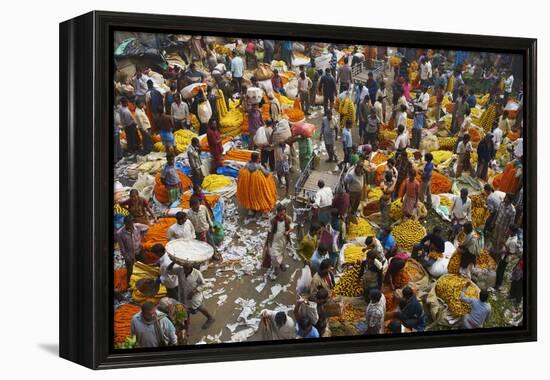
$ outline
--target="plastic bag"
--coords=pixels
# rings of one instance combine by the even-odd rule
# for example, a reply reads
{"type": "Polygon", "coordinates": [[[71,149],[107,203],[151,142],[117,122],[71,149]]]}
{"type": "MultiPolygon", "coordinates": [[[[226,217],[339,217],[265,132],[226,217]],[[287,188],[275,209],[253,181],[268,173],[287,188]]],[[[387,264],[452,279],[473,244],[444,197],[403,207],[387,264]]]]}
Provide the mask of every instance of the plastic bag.
{"type": "Polygon", "coordinates": [[[272,136],[272,141],[274,144],[278,144],[286,142],[291,136],[292,135],[290,127],[288,120],[284,119],[282,119],[282,120],[278,122],[274,129],[272,136]]]}
{"type": "Polygon", "coordinates": [[[437,260],[427,269],[430,275],[436,278],[438,278],[448,273],[447,268],[449,260],[445,258],[441,258],[437,260]]]}
{"type": "Polygon", "coordinates": [[[189,85],[185,87],[181,90],[181,94],[184,99],[188,99],[192,98],[197,95],[200,91],[202,88],[205,92],[207,88],[207,84],[203,83],[195,83],[189,85]]]}
{"type": "Polygon", "coordinates": [[[258,84],[261,89],[268,95],[273,94],[273,87],[272,83],[270,79],[262,81],[258,81],[258,84]]]}
{"type": "Polygon", "coordinates": [[[315,132],[316,126],[313,124],[302,122],[297,122],[299,123],[294,123],[292,126],[292,134],[293,136],[297,136],[299,135],[308,138],[312,137],[314,132],[315,132]]]}
{"type": "Polygon", "coordinates": [[[257,131],[255,135],[254,136],[254,143],[259,146],[264,146],[268,145],[268,141],[265,129],[265,126],[261,126],[257,131]]]}
{"type": "Polygon", "coordinates": [[[261,88],[255,87],[249,87],[247,90],[247,96],[252,104],[256,104],[260,103],[263,98],[263,91],[261,88]]]}
{"type": "Polygon", "coordinates": [[[202,124],[203,123],[208,123],[212,115],[212,111],[211,106],[209,101],[204,101],[198,105],[198,117],[202,124]]]}
{"type": "Polygon", "coordinates": [[[311,271],[310,267],[306,265],[303,269],[302,267],[302,272],[300,277],[297,282],[296,291],[297,294],[305,294],[309,293],[309,288],[311,283],[312,277],[311,271]]]}

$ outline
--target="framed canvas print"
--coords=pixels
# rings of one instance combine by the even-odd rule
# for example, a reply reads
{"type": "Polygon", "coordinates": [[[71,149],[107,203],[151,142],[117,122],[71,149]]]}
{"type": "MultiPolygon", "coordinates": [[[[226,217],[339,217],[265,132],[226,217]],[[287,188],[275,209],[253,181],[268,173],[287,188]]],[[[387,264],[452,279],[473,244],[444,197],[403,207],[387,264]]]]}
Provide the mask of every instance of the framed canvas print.
{"type": "Polygon", "coordinates": [[[536,39],[189,17],[94,11],[60,24],[60,182],[60,356],[94,369],[483,344],[536,341],[536,131],[536,39]]]}

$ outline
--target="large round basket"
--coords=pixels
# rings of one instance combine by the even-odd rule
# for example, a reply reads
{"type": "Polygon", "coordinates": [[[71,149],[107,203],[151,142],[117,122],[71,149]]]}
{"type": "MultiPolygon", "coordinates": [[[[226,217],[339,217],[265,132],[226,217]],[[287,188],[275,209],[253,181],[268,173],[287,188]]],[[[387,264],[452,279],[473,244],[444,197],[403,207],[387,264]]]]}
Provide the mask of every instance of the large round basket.
{"type": "Polygon", "coordinates": [[[199,264],[209,260],[214,255],[214,249],[207,243],[197,240],[174,239],[167,243],[165,247],[167,253],[170,258],[178,264],[182,265],[185,264],[199,264]]]}

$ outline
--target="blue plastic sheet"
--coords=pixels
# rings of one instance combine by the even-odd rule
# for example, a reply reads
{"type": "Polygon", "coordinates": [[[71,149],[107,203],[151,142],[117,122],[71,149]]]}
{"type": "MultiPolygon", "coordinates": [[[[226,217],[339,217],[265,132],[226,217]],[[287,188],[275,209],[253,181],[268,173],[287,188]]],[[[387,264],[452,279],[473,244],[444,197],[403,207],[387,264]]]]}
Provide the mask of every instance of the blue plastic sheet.
{"type": "Polygon", "coordinates": [[[228,176],[233,178],[237,178],[239,173],[239,171],[238,169],[226,166],[222,166],[217,168],[216,173],[220,175],[228,176]]]}
{"type": "Polygon", "coordinates": [[[181,172],[187,176],[190,176],[191,174],[191,168],[184,165],[180,162],[178,160],[175,164],[176,168],[181,171],[181,172]]]}
{"type": "Polygon", "coordinates": [[[223,222],[223,203],[222,198],[220,198],[217,203],[212,209],[213,215],[213,219],[215,223],[219,223],[222,224],[223,222]]]}
{"type": "Polygon", "coordinates": [[[121,229],[124,224],[124,216],[125,215],[116,213],[115,215],[114,213],[114,225],[116,229],[121,229]]]}

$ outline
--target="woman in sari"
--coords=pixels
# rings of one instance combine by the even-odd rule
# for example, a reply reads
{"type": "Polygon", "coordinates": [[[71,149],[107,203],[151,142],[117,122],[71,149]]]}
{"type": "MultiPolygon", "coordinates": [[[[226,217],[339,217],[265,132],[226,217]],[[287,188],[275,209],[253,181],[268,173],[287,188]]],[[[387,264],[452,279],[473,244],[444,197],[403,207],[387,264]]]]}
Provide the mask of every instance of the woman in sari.
{"type": "Polygon", "coordinates": [[[212,173],[216,173],[217,168],[223,166],[224,161],[223,158],[223,147],[222,142],[224,137],[221,133],[217,122],[213,117],[209,123],[207,134],[207,139],[209,147],[209,150],[212,156],[212,173]]]}
{"type": "Polygon", "coordinates": [[[119,203],[120,205],[128,210],[129,214],[133,216],[135,222],[147,225],[151,224],[147,215],[148,214],[156,223],[157,219],[149,205],[146,199],[140,197],[138,192],[135,188],[130,191],[130,195],[128,199],[119,203]]]}
{"type": "Polygon", "coordinates": [[[404,181],[401,191],[403,195],[403,202],[402,210],[405,217],[412,217],[417,206],[420,192],[420,186],[416,178],[416,172],[413,168],[409,172],[408,180],[404,181]]]}

